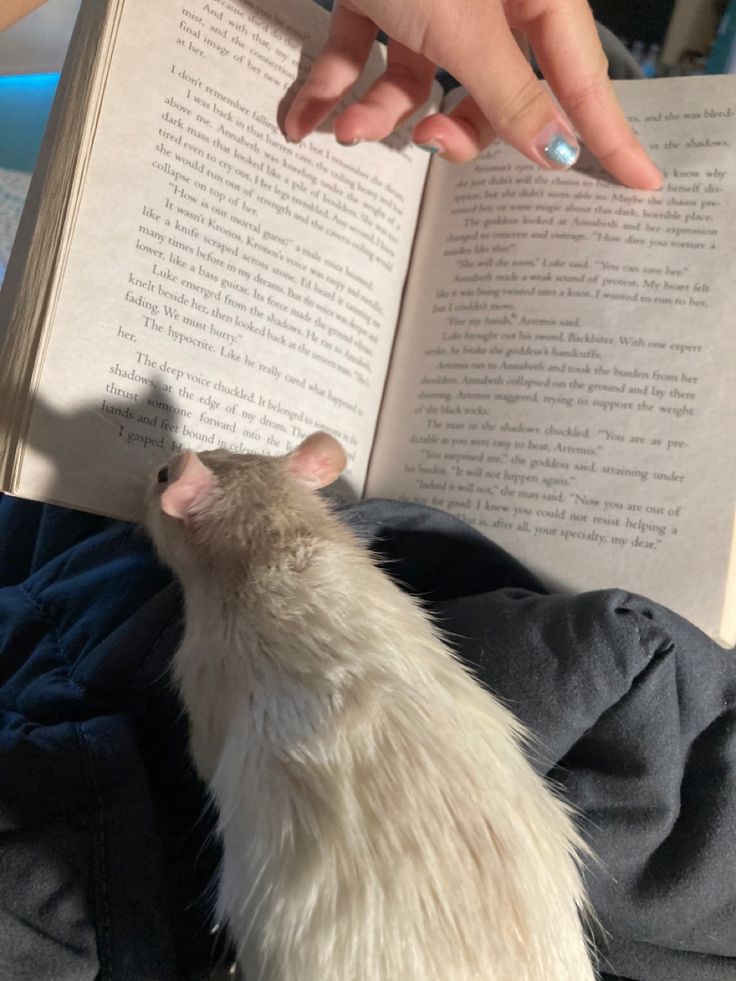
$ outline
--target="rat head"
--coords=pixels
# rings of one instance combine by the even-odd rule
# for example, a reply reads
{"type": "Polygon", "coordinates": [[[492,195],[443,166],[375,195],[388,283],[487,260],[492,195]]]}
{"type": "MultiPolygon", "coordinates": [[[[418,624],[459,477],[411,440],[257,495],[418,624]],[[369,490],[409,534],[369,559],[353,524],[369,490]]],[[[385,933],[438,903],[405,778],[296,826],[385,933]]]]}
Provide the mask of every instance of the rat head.
{"type": "Polygon", "coordinates": [[[155,475],[148,492],[146,524],[161,558],[185,583],[195,576],[224,574],[235,564],[238,568],[271,561],[301,537],[328,521],[324,504],[314,492],[332,483],[344,469],[347,459],[341,445],[328,434],[321,432],[308,437],[292,452],[280,457],[234,454],[222,449],[198,453],[187,451],[175,457],[155,475]]]}

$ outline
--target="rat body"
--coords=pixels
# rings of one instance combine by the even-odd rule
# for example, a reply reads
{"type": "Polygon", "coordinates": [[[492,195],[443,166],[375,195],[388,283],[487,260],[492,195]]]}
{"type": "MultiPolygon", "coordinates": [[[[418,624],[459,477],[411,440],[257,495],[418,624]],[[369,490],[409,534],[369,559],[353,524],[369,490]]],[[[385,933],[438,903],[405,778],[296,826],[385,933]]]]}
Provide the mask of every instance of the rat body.
{"type": "Polygon", "coordinates": [[[192,756],[217,803],[223,856],[216,915],[228,925],[246,981],[590,981],[595,978],[579,917],[585,901],[575,858],[581,846],[565,808],[535,773],[520,750],[521,728],[508,711],[478,685],[446,647],[417,603],[393,584],[313,489],[331,483],[345,466],[342,448],[326,434],[316,434],[286,457],[233,456],[223,451],[184,454],[172,463],[150,495],[148,527],[161,556],[183,582],[186,629],[173,669],[190,720],[192,756]]]}

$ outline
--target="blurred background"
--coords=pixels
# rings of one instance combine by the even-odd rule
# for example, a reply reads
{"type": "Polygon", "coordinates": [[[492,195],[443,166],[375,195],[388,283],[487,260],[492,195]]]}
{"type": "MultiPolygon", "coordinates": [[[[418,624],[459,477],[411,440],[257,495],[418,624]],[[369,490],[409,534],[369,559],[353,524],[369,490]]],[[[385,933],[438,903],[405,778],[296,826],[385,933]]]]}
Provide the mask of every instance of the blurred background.
{"type": "Polygon", "coordinates": [[[595,0],[591,4],[596,19],[620,38],[648,76],[658,76],[708,73],[719,74],[736,70],[736,2],[732,0],[641,0],[637,2],[618,0],[595,0]]]}

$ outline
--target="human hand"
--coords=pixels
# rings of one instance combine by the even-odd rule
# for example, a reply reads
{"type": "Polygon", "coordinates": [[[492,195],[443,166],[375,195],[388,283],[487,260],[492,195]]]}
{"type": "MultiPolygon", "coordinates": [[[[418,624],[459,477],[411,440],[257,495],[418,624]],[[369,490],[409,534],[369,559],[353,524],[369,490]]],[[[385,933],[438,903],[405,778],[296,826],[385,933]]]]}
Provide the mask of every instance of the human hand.
{"type": "Polygon", "coordinates": [[[327,116],[360,76],[379,28],[389,36],[387,68],[362,99],[339,114],[333,126],[336,139],[343,144],[383,139],[427,100],[436,66],[440,65],[461,82],[469,93],[449,114],[433,114],[415,125],[413,141],[455,162],[469,161],[499,136],[540,166],[560,169],[573,164],[579,152],[573,124],[587,146],[614,178],[631,188],[656,189],[663,179],[627,123],[607,75],[607,62],[586,0],[336,0],[327,41],[283,121],[287,137],[297,142],[305,137],[327,116]],[[516,41],[527,38],[562,112],[542,86],[516,41]]]}

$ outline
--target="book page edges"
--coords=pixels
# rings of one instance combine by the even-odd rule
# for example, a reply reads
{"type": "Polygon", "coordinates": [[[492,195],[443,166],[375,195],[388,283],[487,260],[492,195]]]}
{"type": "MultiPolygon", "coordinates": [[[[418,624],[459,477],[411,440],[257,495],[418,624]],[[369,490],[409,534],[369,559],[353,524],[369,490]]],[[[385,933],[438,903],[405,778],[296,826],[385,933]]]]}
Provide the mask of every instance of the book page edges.
{"type": "Polygon", "coordinates": [[[100,65],[111,30],[112,16],[121,6],[121,0],[104,3],[83,3],[74,31],[11,255],[0,303],[0,338],[3,343],[0,365],[0,417],[4,422],[0,452],[0,481],[3,488],[12,492],[17,485],[24,435],[30,417],[32,392],[42,364],[50,308],[63,271],[62,247],[82,182],[85,162],[84,148],[94,127],[96,114],[89,114],[95,95],[100,98],[100,65]]]}

